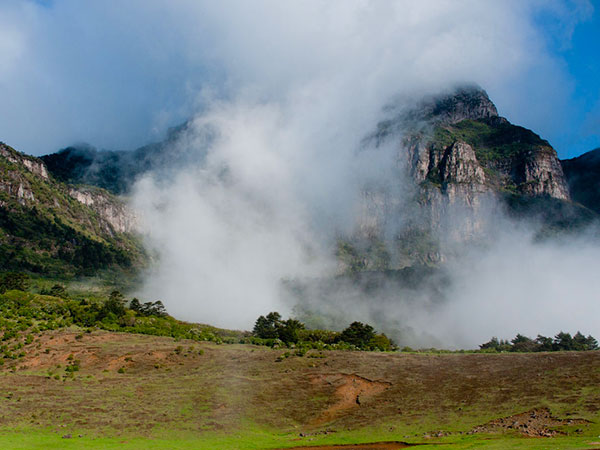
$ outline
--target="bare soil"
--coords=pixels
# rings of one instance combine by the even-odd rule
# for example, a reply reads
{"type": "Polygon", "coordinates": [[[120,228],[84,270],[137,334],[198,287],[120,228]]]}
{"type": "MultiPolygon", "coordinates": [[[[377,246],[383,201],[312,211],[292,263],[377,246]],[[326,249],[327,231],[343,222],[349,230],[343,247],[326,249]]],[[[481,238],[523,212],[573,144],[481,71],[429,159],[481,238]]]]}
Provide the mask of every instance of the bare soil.
{"type": "Polygon", "coordinates": [[[519,414],[497,419],[472,429],[472,433],[495,433],[507,431],[515,431],[523,435],[533,437],[551,437],[560,434],[566,434],[562,431],[555,428],[567,425],[584,425],[590,422],[582,419],[560,419],[553,416],[548,408],[542,408],[536,409],[519,414]]]}
{"type": "Polygon", "coordinates": [[[375,396],[386,390],[391,386],[391,382],[379,381],[373,381],[355,374],[333,373],[335,374],[322,374],[312,377],[313,384],[321,384],[325,383],[335,387],[334,397],[335,402],[328,407],[325,411],[310,424],[315,425],[320,425],[329,422],[335,418],[336,414],[354,408],[358,408],[366,403],[375,396]]]}

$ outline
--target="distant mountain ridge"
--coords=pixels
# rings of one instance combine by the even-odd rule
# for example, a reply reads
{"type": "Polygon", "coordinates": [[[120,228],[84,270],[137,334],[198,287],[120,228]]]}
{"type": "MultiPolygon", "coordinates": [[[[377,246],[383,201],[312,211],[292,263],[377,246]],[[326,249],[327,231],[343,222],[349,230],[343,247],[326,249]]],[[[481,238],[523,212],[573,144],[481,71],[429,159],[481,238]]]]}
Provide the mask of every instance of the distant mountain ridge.
{"type": "Polygon", "coordinates": [[[562,160],[561,162],[569,187],[573,200],[600,214],[600,148],[596,149],[571,159],[562,160]]]}
{"type": "MultiPolygon", "coordinates": [[[[198,133],[189,133],[189,122],[169,130],[167,138],[163,141],[146,145],[132,151],[121,151],[99,150],[89,145],[71,146],[54,153],[41,157],[51,173],[60,181],[72,184],[83,184],[97,186],[117,194],[123,194],[128,193],[138,177],[151,171],[162,171],[174,169],[186,164],[192,156],[196,156],[197,152],[191,149],[192,140],[194,149],[202,145],[198,133]]],[[[212,130],[206,129],[202,137],[208,143],[213,137],[212,130]]]]}

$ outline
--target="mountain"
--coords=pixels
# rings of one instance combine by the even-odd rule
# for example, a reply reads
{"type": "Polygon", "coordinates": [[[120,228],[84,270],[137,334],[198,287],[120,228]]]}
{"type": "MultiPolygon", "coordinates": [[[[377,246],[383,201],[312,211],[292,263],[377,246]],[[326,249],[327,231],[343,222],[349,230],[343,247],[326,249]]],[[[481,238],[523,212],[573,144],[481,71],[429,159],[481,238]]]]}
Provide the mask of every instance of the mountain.
{"type": "MultiPolygon", "coordinates": [[[[364,145],[380,151],[395,151],[399,166],[411,182],[400,196],[392,194],[393,189],[365,187],[362,219],[355,234],[339,240],[338,253],[342,270],[390,270],[418,264],[436,264],[445,260],[452,247],[484,236],[498,209],[518,220],[533,220],[541,226],[540,234],[561,232],[580,228],[595,220],[600,209],[596,185],[591,157],[560,162],[550,143],[529,129],[513,124],[500,115],[485,90],[475,85],[465,85],[413,101],[396,102],[384,107],[385,117],[364,141],[364,145]]],[[[138,178],[149,171],[165,175],[174,174],[193,157],[202,159],[202,153],[196,150],[209,147],[216,130],[192,128],[188,122],[170,131],[165,141],[145,146],[131,152],[101,151],[85,146],[68,148],[42,158],[52,176],[66,183],[82,183],[98,186],[118,194],[127,192],[138,178]]]]}
{"type": "Polygon", "coordinates": [[[98,270],[114,267],[124,268],[135,267],[143,261],[143,250],[134,234],[136,219],[123,201],[102,188],[67,185],[56,180],[42,160],[18,152],[6,144],[0,143],[0,270],[24,270],[45,275],[62,276],[94,273],[98,270]]]}
{"type": "Polygon", "coordinates": [[[578,157],[561,161],[562,166],[566,177],[573,200],[600,214],[600,148],[597,148],[578,157]]]}
{"type": "Polygon", "coordinates": [[[346,238],[339,247],[338,253],[342,262],[342,270],[381,270],[396,269],[417,264],[437,264],[444,261],[459,245],[483,239],[501,217],[532,221],[540,227],[540,236],[579,229],[597,219],[597,215],[589,208],[572,201],[570,185],[556,152],[548,142],[532,131],[514,124],[499,115],[496,107],[482,88],[470,85],[423,98],[407,109],[404,103],[386,107],[387,118],[379,123],[375,131],[365,139],[365,143],[383,151],[393,150],[406,179],[412,180],[403,198],[391,195],[389,190],[379,188],[365,193],[364,219],[356,234],[346,238]]]}

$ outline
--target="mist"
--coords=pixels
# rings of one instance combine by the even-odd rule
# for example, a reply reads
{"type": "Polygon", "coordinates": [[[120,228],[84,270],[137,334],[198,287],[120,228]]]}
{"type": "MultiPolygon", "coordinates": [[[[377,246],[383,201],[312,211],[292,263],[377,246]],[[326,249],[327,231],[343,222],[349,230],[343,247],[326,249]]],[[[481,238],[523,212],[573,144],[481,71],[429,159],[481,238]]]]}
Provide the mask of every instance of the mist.
{"type": "MultiPolygon", "coordinates": [[[[408,206],[413,187],[403,168],[401,134],[387,145],[375,146],[365,141],[385,114],[390,101],[401,107],[428,93],[435,93],[463,82],[476,82],[486,88],[504,116],[503,101],[516,82],[540,67],[551,74],[539,84],[550,91],[563,81],[559,65],[544,49],[543,39],[535,25],[535,15],[545,8],[541,2],[322,2],[282,3],[266,1],[226,8],[223,3],[201,3],[192,11],[201,13],[199,32],[212,46],[209,59],[225,74],[226,83],[205,86],[192,92],[197,112],[187,126],[186,141],[191,156],[188,166],[167,179],[156,172],[141,178],[134,188],[132,204],[140,213],[147,246],[157,256],[138,295],[163,302],[176,318],[250,330],[257,316],[275,310],[289,316],[306,307],[324,315],[371,322],[406,346],[474,347],[494,336],[510,338],[517,332],[532,335],[565,331],[600,334],[596,320],[598,283],[592,273],[600,248],[593,240],[579,237],[560,242],[537,240],[535,225],[516,224],[494,207],[487,218],[489,239],[467,247],[447,238],[452,256],[442,274],[424,278],[421,285],[401,289],[387,282],[372,296],[348,282],[323,297],[312,295],[303,304],[289,294],[289,282],[335,278],[341,271],[335,255],[337,239],[365,227],[376,212],[365,209],[365,194],[382,191],[394,207],[385,224],[390,230],[419,216],[408,206]],[[204,139],[207,128],[215,139],[204,139]]],[[[541,112],[533,104],[527,114],[541,112]]]]}

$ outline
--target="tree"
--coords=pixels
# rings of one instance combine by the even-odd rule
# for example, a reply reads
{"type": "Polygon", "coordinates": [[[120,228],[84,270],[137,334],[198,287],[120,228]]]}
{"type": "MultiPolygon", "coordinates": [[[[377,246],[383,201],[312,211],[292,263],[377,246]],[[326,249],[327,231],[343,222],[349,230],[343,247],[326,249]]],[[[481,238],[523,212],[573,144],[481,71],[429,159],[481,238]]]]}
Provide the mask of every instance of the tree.
{"type": "Polygon", "coordinates": [[[151,311],[151,315],[162,317],[167,316],[167,312],[166,309],[163,304],[162,301],[155,301],[152,305],[150,309],[151,311]]]}
{"type": "Polygon", "coordinates": [[[538,334],[537,338],[535,340],[536,345],[537,343],[537,347],[536,351],[552,351],[553,349],[553,342],[552,338],[543,336],[543,335],[538,334]]]}
{"type": "Polygon", "coordinates": [[[287,319],[289,320],[282,321],[277,329],[277,335],[280,340],[286,343],[297,343],[299,339],[299,331],[305,329],[305,325],[301,322],[295,319],[287,319]]]}
{"type": "Polygon", "coordinates": [[[124,316],[126,312],[125,307],[125,300],[122,294],[117,289],[111,292],[109,298],[105,302],[101,311],[100,317],[106,317],[110,313],[114,314],[115,316],[120,317],[124,316]]]}
{"type": "Polygon", "coordinates": [[[578,350],[579,351],[583,350],[587,350],[587,340],[585,336],[579,331],[577,331],[577,332],[573,337],[573,346],[574,350],[578,350]]]}
{"type": "Polygon", "coordinates": [[[586,337],[579,331],[573,336],[573,341],[574,349],[584,351],[590,350],[594,350],[598,349],[598,342],[590,335],[586,337]]]}
{"type": "Polygon", "coordinates": [[[497,337],[492,337],[488,342],[479,345],[480,349],[484,350],[485,349],[490,349],[497,350],[499,346],[500,345],[497,337]]]}
{"type": "Polygon", "coordinates": [[[140,312],[141,310],[141,305],[140,301],[136,298],[133,298],[130,303],[128,308],[136,312],[140,312]]]}
{"type": "Polygon", "coordinates": [[[278,330],[281,325],[281,315],[277,312],[272,312],[265,316],[260,316],[256,321],[253,330],[253,335],[260,338],[267,339],[273,339],[278,338],[278,330]]]}
{"type": "Polygon", "coordinates": [[[141,303],[136,297],[130,301],[129,309],[143,316],[152,316],[163,317],[168,315],[166,309],[161,301],[141,303]]]}
{"type": "Polygon", "coordinates": [[[574,344],[573,339],[570,333],[565,333],[561,331],[561,332],[556,335],[554,340],[553,345],[554,350],[566,350],[566,351],[574,349],[574,344]]]}
{"type": "Polygon", "coordinates": [[[9,290],[17,290],[24,291],[28,288],[29,280],[29,276],[23,273],[12,272],[8,272],[1,276],[0,277],[0,294],[1,294],[9,290]]]}
{"type": "Polygon", "coordinates": [[[518,334],[515,338],[511,340],[512,346],[511,351],[518,352],[530,352],[535,351],[537,347],[534,341],[528,337],[520,334],[518,334]]]}
{"type": "Polygon", "coordinates": [[[350,326],[343,330],[340,336],[340,339],[345,342],[354,345],[359,348],[364,349],[368,348],[370,341],[374,338],[375,334],[374,328],[370,325],[355,321],[350,326]]]}
{"type": "Polygon", "coordinates": [[[599,348],[598,343],[596,339],[590,335],[588,335],[586,339],[586,346],[587,346],[586,350],[596,350],[599,348]]]}
{"type": "Polygon", "coordinates": [[[58,284],[54,284],[49,291],[49,295],[56,297],[64,298],[68,298],[68,294],[64,285],[58,284]]]}

